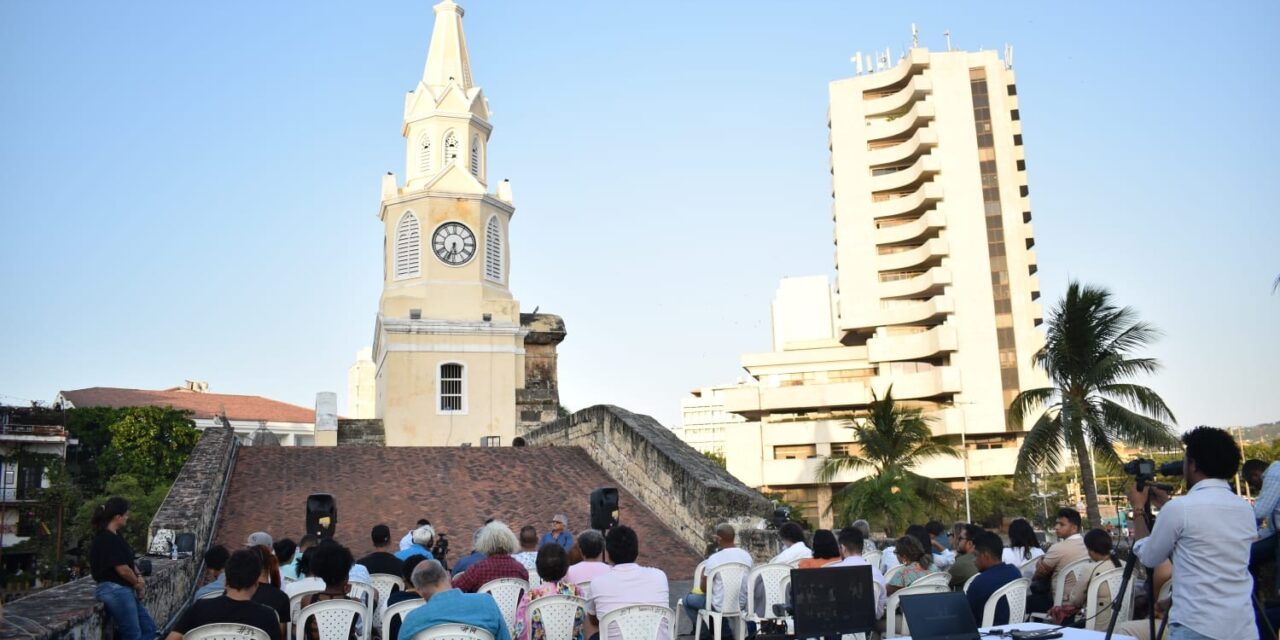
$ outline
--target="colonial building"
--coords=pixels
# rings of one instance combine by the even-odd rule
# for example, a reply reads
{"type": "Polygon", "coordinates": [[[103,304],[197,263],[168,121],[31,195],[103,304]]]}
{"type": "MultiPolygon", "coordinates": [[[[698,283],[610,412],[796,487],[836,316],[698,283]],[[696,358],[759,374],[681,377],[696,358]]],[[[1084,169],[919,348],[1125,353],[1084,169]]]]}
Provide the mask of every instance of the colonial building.
{"type": "Polygon", "coordinates": [[[383,421],[388,446],[507,445],[520,433],[522,415],[541,418],[547,399],[559,406],[554,381],[554,347],[564,336],[563,323],[553,316],[523,316],[509,288],[512,259],[510,227],[515,210],[509,182],[498,183],[489,175],[488,146],[492,132],[487,98],[473,80],[462,24],[463,9],[450,0],[434,6],[435,21],[423,77],[406,98],[401,132],[406,140],[404,185],[391,173],[383,178],[378,218],[384,226],[384,281],[372,348],[375,394],[374,414],[383,421]],[[518,407],[517,394],[527,388],[526,346],[531,324],[556,324],[559,336],[549,339],[546,332],[537,330],[540,350],[551,349],[550,358],[540,356],[538,366],[552,365],[550,390],[540,389],[529,408],[518,407]]]}

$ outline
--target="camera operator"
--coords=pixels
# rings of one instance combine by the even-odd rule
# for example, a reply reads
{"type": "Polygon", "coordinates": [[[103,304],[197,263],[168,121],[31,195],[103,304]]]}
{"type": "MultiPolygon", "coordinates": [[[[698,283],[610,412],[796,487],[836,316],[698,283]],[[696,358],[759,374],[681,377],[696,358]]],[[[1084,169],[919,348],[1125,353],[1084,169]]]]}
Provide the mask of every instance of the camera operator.
{"type": "Polygon", "coordinates": [[[1182,434],[1185,450],[1183,467],[1187,494],[1173,501],[1165,490],[1150,485],[1140,492],[1134,486],[1128,493],[1135,512],[1143,511],[1149,504],[1162,509],[1151,532],[1144,517],[1135,518],[1135,553],[1144,566],[1153,568],[1172,556],[1176,595],[1168,616],[1170,640],[1181,640],[1258,638],[1252,607],[1252,580],[1248,570],[1249,550],[1256,533],[1252,508],[1231,490],[1228,480],[1235,475],[1241,460],[1240,448],[1225,430],[1202,426],[1182,434]]]}

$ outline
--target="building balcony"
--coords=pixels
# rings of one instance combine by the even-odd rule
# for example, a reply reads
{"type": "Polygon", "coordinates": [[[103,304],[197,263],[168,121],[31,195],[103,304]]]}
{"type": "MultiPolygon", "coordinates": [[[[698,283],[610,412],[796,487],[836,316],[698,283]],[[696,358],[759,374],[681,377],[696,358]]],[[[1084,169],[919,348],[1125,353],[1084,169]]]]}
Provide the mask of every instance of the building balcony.
{"type": "Polygon", "coordinates": [[[904,251],[880,254],[876,259],[876,267],[879,272],[898,271],[922,265],[933,265],[949,254],[949,246],[947,241],[939,238],[933,238],[918,246],[904,251]]]}
{"type": "Polygon", "coordinates": [[[921,48],[913,48],[908,51],[907,55],[891,68],[883,71],[858,77],[857,80],[861,82],[864,91],[879,89],[892,86],[902,81],[912,74],[916,74],[928,66],[929,58],[928,50],[921,48]]]}
{"type": "Polygon", "coordinates": [[[924,75],[916,75],[901,89],[891,95],[864,101],[864,114],[869,117],[887,114],[903,109],[913,101],[921,100],[932,91],[932,81],[924,75]]]}
{"type": "Polygon", "coordinates": [[[871,203],[871,213],[874,218],[881,218],[894,217],[922,213],[936,206],[943,197],[943,189],[941,185],[935,182],[928,182],[912,193],[903,197],[879,201],[871,203]]]}
{"type": "Polygon", "coordinates": [[[959,371],[949,367],[936,367],[926,371],[878,376],[862,381],[780,387],[744,387],[727,390],[724,394],[724,406],[726,411],[754,419],[770,414],[795,414],[840,409],[865,408],[872,400],[872,388],[879,394],[892,385],[896,399],[926,399],[959,392],[959,371]]]}
{"type": "Polygon", "coordinates": [[[867,122],[867,141],[874,141],[897,137],[911,133],[916,129],[926,125],[937,115],[933,103],[926,100],[916,103],[905,115],[892,119],[878,119],[867,122]]]}
{"type": "Polygon", "coordinates": [[[912,221],[891,226],[883,226],[876,229],[875,234],[875,244],[880,245],[900,243],[912,240],[946,226],[947,219],[945,214],[938,210],[932,210],[912,221]]]}
{"type": "Polygon", "coordinates": [[[944,320],[948,314],[954,313],[954,303],[948,295],[940,295],[926,301],[914,302],[906,302],[879,309],[877,318],[878,322],[863,326],[886,326],[929,323],[939,323],[944,320]]]}
{"type": "Polygon", "coordinates": [[[876,192],[891,191],[917,185],[921,182],[927,180],[940,171],[940,160],[931,153],[920,156],[911,166],[900,170],[871,177],[871,191],[876,192]]]}
{"type": "MultiPolygon", "coordinates": [[[[1014,447],[1007,447],[998,449],[972,449],[968,451],[968,477],[975,478],[1012,475],[1016,469],[1018,448],[1014,447]]],[[[965,475],[965,458],[934,457],[916,468],[917,472],[928,477],[946,479],[962,479],[965,475]]]]}
{"type": "Polygon", "coordinates": [[[956,351],[958,342],[955,329],[945,325],[940,325],[919,333],[903,335],[885,336],[878,336],[868,340],[868,351],[871,362],[881,362],[915,360],[934,357],[940,354],[956,351]]]}
{"type": "Polygon", "coordinates": [[[763,477],[766,485],[787,485],[812,484],[816,482],[818,470],[824,458],[819,457],[800,459],[767,459],[763,461],[763,477]]]}
{"type": "Polygon", "coordinates": [[[39,488],[25,487],[2,487],[0,490],[0,503],[13,503],[34,502],[38,497],[39,488]]]}
{"type": "Polygon", "coordinates": [[[879,282],[878,292],[880,299],[911,298],[918,298],[941,294],[946,286],[952,283],[951,270],[941,267],[932,267],[926,271],[913,277],[889,281],[879,282]]]}
{"type": "Polygon", "coordinates": [[[930,126],[916,130],[912,136],[901,143],[868,150],[866,160],[868,166],[873,167],[895,164],[911,160],[938,145],[937,132],[930,126]]]}

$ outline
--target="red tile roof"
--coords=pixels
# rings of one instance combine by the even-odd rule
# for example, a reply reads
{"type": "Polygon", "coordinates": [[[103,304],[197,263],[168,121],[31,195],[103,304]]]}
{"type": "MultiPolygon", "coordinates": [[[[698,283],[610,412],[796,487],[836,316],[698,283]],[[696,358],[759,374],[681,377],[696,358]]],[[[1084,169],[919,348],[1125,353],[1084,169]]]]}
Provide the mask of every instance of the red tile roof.
{"type": "Polygon", "coordinates": [[[640,563],[664,569],[671,580],[689,579],[701,557],[578,447],[482,448],[418,447],[243,447],[239,450],[217,525],[215,541],[234,549],[252,532],[263,530],[277,539],[289,537],[297,541],[305,531],[305,500],[312,492],[333,494],[337,510],[336,539],[351,548],[357,559],[372,550],[369,530],[378,523],[390,525],[395,543],[420,518],[428,518],[437,529],[449,532],[451,563],[469,552],[472,532],[489,516],[505,521],[516,531],[525,524],[533,524],[541,534],[553,514],[565,513],[575,534],[589,526],[588,494],[597,487],[610,486],[620,488],[620,521],[636,530],[640,541],[640,563]]]}
{"type": "Polygon", "coordinates": [[[195,419],[208,419],[225,412],[227,419],[235,421],[259,421],[315,424],[315,410],[257,396],[196,392],[182,389],[148,390],[102,387],[88,388],[61,392],[61,396],[75,407],[103,407],[170,406],[176,409],[191,411],[195,419]]]}

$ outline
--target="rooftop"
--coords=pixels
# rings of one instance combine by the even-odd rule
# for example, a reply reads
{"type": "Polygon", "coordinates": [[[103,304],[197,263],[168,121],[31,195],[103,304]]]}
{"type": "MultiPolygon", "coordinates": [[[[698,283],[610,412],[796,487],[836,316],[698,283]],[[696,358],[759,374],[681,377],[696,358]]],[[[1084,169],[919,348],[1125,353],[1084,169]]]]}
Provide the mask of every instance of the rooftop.
{"type": "Polygon", "coordinates": [[[102,407],[167,406],[176,409],[190,411],[195,419],[208,419],[224,414],[230,421],[258,421],[315,424],[315,413],[313,409],[290,404],[258,396],[211,393],[178,387],[162,390],[150,390],[104,387],[87,388],[60,392],[59,397],[73,407],[102,407]]]}

